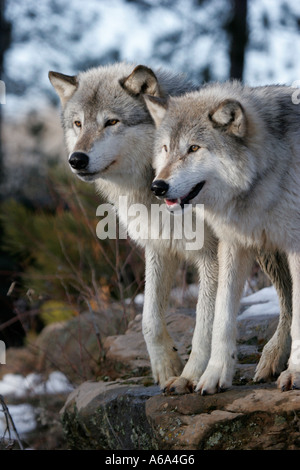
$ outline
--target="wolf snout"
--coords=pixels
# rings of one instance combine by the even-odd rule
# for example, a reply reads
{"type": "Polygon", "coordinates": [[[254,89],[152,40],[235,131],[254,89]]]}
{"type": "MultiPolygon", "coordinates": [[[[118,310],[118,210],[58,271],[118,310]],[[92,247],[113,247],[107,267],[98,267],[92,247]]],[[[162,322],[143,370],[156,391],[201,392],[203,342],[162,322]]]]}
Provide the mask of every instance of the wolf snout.
{"type": "Polygon", "coordinates": [[[155,195],[156,196],[163,196],[168,192],[169,188],[169,184],[167,183],[163,180],[154,180],[151,186],[151,190],[155,195]]]}
{"type": "Polygon", "coordinates": [[[83,152],[74,152],[70,155],[69,159],[69,163],[72,168],[76,170],[82,170],[86,169],[89,163],[89,156],[83,152]]]}

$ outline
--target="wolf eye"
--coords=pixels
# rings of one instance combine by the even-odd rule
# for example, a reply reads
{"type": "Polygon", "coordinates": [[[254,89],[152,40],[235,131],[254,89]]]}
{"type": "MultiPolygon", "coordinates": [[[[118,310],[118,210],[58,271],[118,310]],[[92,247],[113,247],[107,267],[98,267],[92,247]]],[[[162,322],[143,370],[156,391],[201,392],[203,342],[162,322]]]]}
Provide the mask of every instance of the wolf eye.
{"type": "Polygon", "coordinates": [[[75,127],[80,128],[81,128],[81,121],[78,120],[74,121],[74,123],[75,127]]]}
{"type": "Polygon", "coordinates": [[[188,153],[192,153],[197,151],[198,149],[199,151],[200,146],[196,145],[193,145],[189,147],[188,152],[188,153]]]}
{"type": "Polygon", "coordinates": [[[116,125],[119,121],[118,119],[109,119],[111,120],[107,120],[105,124],[105,127],[112,126],[116,125]]]}
{"type": "Polygon", "coordinates": [[[166,145],[162,145],[164,146],[162,147],[165,152],[169,151],[168,150],[166,145]]]}

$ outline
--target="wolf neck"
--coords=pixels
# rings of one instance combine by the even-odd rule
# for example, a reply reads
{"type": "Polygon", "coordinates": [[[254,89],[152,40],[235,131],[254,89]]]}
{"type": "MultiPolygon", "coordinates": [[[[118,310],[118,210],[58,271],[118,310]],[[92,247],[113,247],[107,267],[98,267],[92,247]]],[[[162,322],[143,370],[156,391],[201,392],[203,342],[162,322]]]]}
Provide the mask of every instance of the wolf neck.
{"type": "Polygon", "coordinates": [[[115,207],[118,212],[120,197],[127,197],[127,205],[136,204],[142,204],[149,208],[152,203],[157,203],[157,199],[153,195],[150,188],[155,173],[150,165],[144,169],[143,175],[140,175],[138,179],[134,178],[131,180],[126,179],[116,182],[101,179],[97,180],[96,185],[97,189],[105,199],[115,207]]]}

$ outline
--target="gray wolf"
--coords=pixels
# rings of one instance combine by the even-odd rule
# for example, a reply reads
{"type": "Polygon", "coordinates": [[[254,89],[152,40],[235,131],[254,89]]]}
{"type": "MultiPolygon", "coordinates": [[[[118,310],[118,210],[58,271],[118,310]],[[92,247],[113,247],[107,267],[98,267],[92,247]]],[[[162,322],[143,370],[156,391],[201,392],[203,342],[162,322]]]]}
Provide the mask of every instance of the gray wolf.
{"type": "Polygon", "coordinates": [[[164,188],[163,197],[169,205],[192,204],[201,203],[205,205],[205,219],[218,238],[219,277],[213,330],[211,355],[205,371],[198,382],[197,389],[203,393],[214,393],[218,387],[227,388],[231,384],[236,354],[236,316],[244,283],[248,274],[253,254],[256,250],[274,251],[278,250],[287,256],[292,280],[293,298],[291,333],[292,345],[287,370],[282,372],[278,380],[278,386],[283,390],[300,387],[300,131],[300,106],[293,102],[294,89],[286,86],[271,86],[251,88],[234,81],[208,85],[196,92],[192,92],[180,97],[172,97],[168,101],[150,97],[145,98],[150,111],[158,127],[154,163],[156,174],[152,187],[155,194],[160,187],[164,188]]]}
{"type": "MultiPolygon", "coordinates": [[[[192,90],[194,86],[181,76],[162,70],[154,71],[146,67],[123,63],[102,66],[80,73],[76,76],[69,76],[55,72],[48,73],[50,80],[60,98],[62,106],[62,120],[71,171],[85,182],[95,182],[96,189],[115,207],[121,224],[125,225],[130,236],[135,237],[135,233],[130,233],[130,222],[119,208],[120,196],[127,196],[129,204],[139,203],[149,208],[158,201],[149,188],[153,179],[152,161],[155,126],[143,98],[144,94],[164,98],[170,95],[176,96],[192,90]]],[[[184,239],[136,239],[137,243],[145,250],[145,293],[143,313],[143,332],[149,355],[154,379],[161,387],[178,393],[190,391],[204,372],[210,357],[212,329],[218,278],[218,240],[205,222],[205,246],[199,251],[186,251],[184,239]],[[164,316],[175,272],[180,260],[186,260],[196,266],[199,274],[200,286],[196,312],[196,325],[189,359],[184,367],[166,327],[164,316]]],[[[278,292],[281,304],[280,326],[264,350],[257,372],[258,379],[266,379],[282,370],[287,359],[290,345],[289,333],[291,296],[288,270],[285,258],[278,252],[263,252],[254,254],[270,277],[278,292]]],[[[194,209],[193,215],[196,219],[200,215],[194,209]]],[[[148,225],[149,221],[146,217],[143,225],[148,225]]]]}

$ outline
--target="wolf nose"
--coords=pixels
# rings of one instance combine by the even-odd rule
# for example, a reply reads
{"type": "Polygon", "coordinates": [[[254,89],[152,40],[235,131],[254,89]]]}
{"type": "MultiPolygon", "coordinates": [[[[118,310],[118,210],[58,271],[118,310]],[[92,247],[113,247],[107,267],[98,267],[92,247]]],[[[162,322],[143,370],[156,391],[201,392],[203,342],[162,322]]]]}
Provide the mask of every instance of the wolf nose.
{"type": "Polygon", "coordinates": [[[152,183],[151,187],[151,191],[157,196],[161,196],[165,195],[168,192],[169,186],[170,185],[163,180],[156,180],[152,183]]]}
{"type": "Polygon", "coordinates": [[[88,165],[89,161],[89,159],[88,155],[82,152],[75,152],[71,154],[69,158],[69,163],[71,166],[73,168],[77,170],[81,170],[85,169],[88,165]]]}

